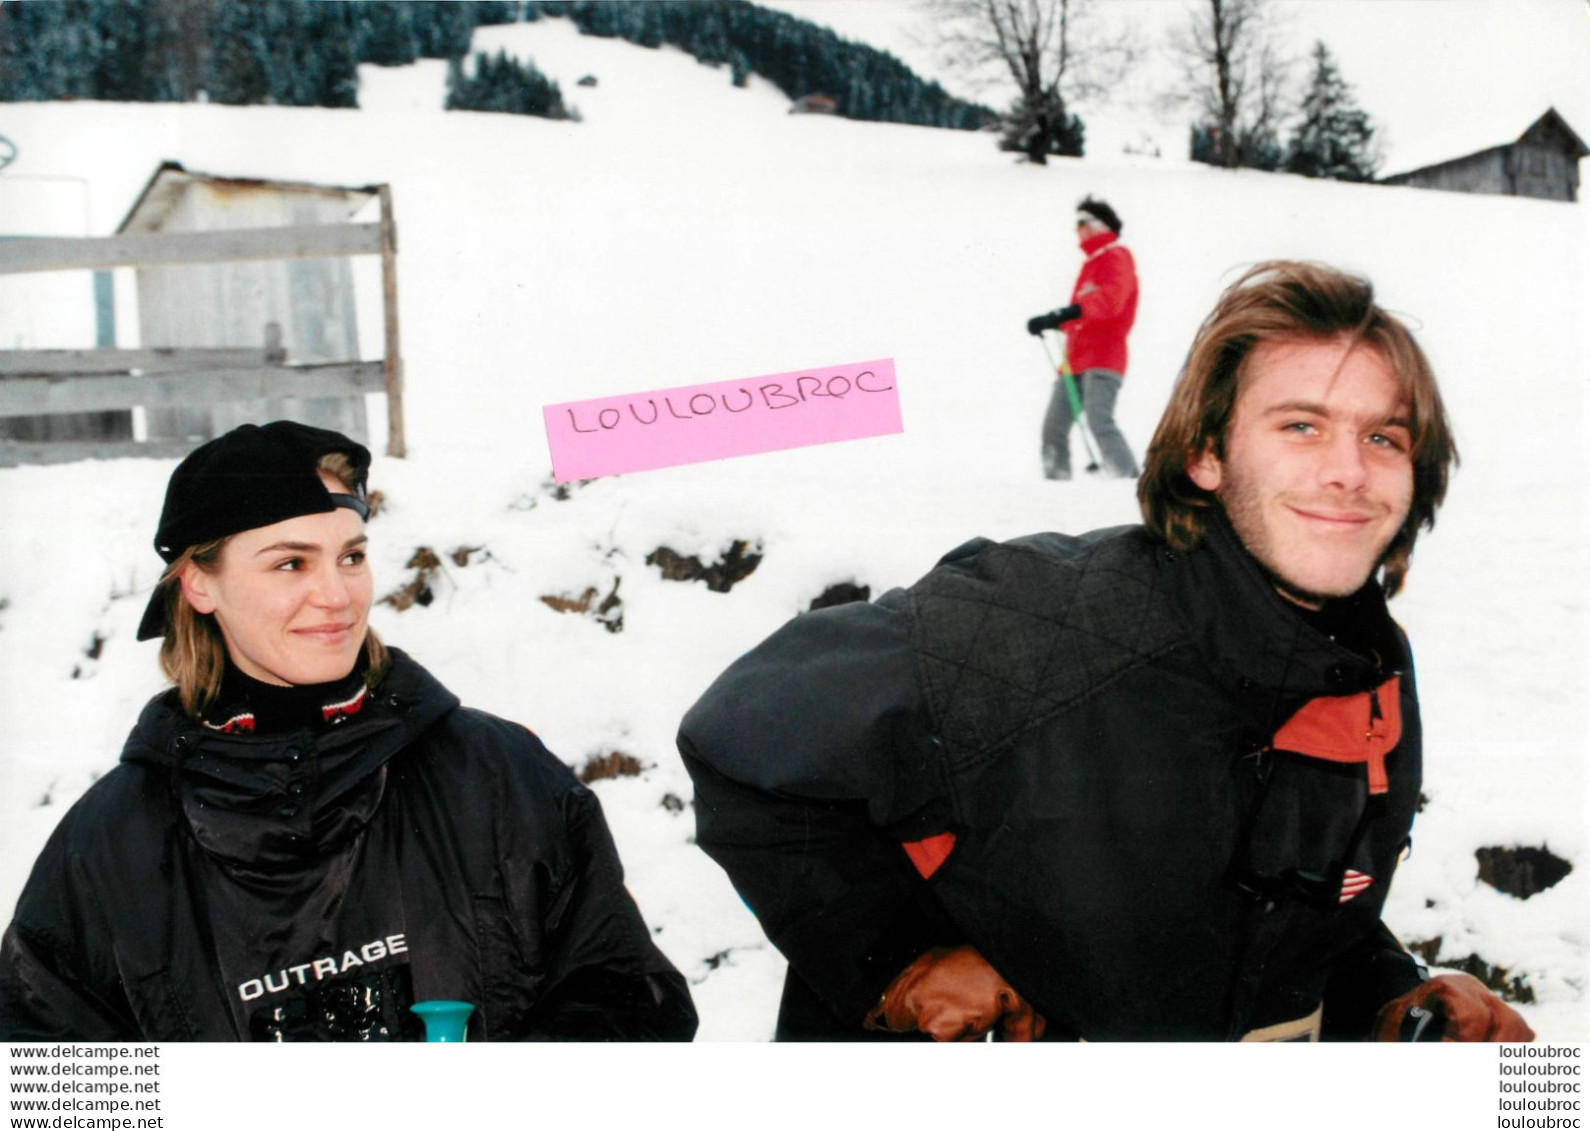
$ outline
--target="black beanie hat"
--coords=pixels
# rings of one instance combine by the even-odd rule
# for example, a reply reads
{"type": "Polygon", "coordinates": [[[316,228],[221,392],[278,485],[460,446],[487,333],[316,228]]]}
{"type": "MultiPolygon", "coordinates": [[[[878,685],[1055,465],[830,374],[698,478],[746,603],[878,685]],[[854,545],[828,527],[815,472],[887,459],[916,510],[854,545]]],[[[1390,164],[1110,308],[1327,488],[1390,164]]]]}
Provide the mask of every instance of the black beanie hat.
{"type": "MultiPolygon", "coordinates": [[[[178,466],[170,478],[153,546],[168,565],[190,547],[304,515],[330,512],[343,505],[367,517],[369,511],[363,500],[371,453],[362,445],[337,432],[284,420],[262,425],[245,424],[196,448],[178,466]],[[344,453],[355,472],[355,495],[332,494],[318,476],[318,461],[329,453],[344,453]]],[[[165,635],[164,590],[157,585],[140,623],[137,640],[165,635]]]]}
{"type": "Polygon", "coordinates": [[[1117,235],[1121,232],[1123,224],[1113,208],[1105,202],[1088,196],[1083,199],[1077,206],[1078,211],[1091,215],[1117,235]]]}

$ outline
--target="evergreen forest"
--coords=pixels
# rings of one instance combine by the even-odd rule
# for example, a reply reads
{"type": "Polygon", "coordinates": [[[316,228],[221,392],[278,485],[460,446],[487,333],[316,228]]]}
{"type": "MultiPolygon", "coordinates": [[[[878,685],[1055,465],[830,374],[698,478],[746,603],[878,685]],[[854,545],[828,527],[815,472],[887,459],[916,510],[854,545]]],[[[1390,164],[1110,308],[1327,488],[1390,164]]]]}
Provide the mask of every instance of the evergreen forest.
{"type": "Polygon", "coordinates": [[[936,83],[924,81],[891,54],[848,41],[805,20],[739,0],[656,0],[644,4],[602,0],[226,0],[12,0],[0,3],[0,102],[82,99],[147,102],[204,100],[223,104],[354,107],[358,104],[357,64],[402,65],[423,58],[451,59],[448,106],[576,118],[553,83],[527,62],[480,56],[465,67],[474,28],[553,16],[571,19],[584,34],[621,38],[647,47],[676,46],[706,64],[726,66],[728,79],[741,86],[751,74],[761,75],[791,99],[821,93],[834,99],[836,113],[850,118],[961,129],[980,129],[998,118],[990,109],[953,98],[936,83]]]}

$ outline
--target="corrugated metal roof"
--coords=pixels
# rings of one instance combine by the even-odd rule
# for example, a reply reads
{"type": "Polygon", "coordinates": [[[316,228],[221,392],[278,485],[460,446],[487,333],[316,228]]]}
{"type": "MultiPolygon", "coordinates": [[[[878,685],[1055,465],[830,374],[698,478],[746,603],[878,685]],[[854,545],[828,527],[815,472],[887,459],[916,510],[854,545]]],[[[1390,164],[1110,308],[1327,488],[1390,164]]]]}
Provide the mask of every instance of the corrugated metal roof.
{"type": "Polygon", "coordinates": [[[165,162],[157,168],[117,229],[118,235],[157,232],[191,185],[198,183],[246,192],[251,191],[306,194],[346,199],[350,217],[376,195],[379,186],[352,187],[219,175],[187,170],[178,162],[165,162]]]}

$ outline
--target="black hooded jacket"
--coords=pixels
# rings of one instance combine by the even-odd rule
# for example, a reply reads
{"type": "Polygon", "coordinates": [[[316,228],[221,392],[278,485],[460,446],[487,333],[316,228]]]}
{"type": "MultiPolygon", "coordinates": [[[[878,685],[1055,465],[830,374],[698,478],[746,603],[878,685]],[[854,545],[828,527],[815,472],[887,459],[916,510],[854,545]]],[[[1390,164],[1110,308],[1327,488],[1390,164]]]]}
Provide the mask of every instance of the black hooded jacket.
{"type": "Polygon", "coordinates": [[[797,618],[729,668],[685,717],[678,741],[696,785],[698,844],[722,865],[790,964],[779,1028],[785,1038],[861,1038],[861,1020],[896,974],[929,946],[971,943],[1047,1020],[1054,1038],[1230,1040],[1310,1015],[1323,1001],[1326,1035],[1363,1037],[1377,1007],[1420,982],[1419,969],[1378,918],[1410,827],[1420,787],[1420,727],[1407,647],[1372,583],[1346,603],[1360,639],[1349,649],[1305,621],[1276,591],[1220,515],[1196,551],[1174,555],[1139,527],[963,545],[911,589],[797,618]]]}
{"type": "Polygon", "coordinates": [[[463,1000],[477,1006],[468,1028],[471,1040],[690,1039],[697,1021],[685,982],[656,947],[623,883],[621,866],[595,797],[524,727],[462,706],[427,671],[394,649],[392,667],[357,710],[324,727],[258,735],[218,733],[186,718],[171,691],[148,703],[125,746],[119,766],[97,782],[63,818],[34,867],[0,951],[0,1040],[423,1040],[423,1028],[407,1007],[418,1000],[463,1000]]]}

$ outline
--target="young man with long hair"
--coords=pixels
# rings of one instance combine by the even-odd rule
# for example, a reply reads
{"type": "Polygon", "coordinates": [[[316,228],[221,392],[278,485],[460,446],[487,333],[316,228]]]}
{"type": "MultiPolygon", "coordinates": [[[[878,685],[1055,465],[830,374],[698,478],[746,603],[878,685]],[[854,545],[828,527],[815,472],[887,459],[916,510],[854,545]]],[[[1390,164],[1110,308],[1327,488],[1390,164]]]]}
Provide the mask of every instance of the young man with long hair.
{"type": "Polygon", "coordinates": [[[678,741],[697,786],[698,844],[721,864],[789,962],[778,1032],[787,1039],[1041,1037],[1094,1040],[1531,1039],[1519,1015],[1466,974],[1426,978],[1379,917],[1420,798],[1421,735],[1411,653],[1385,602],[1405,580],[1415,540],[1442,503],[1456,450],[1431,368],[1407,328],[1377,305],[1368,282],[1319,265],[1272,261],[1237,279],[1202,326],[1150,449],[1139,491],[1144,525],[961,545],[908,590],[799,617],[730,667],[685,717],[678,741]]]}

